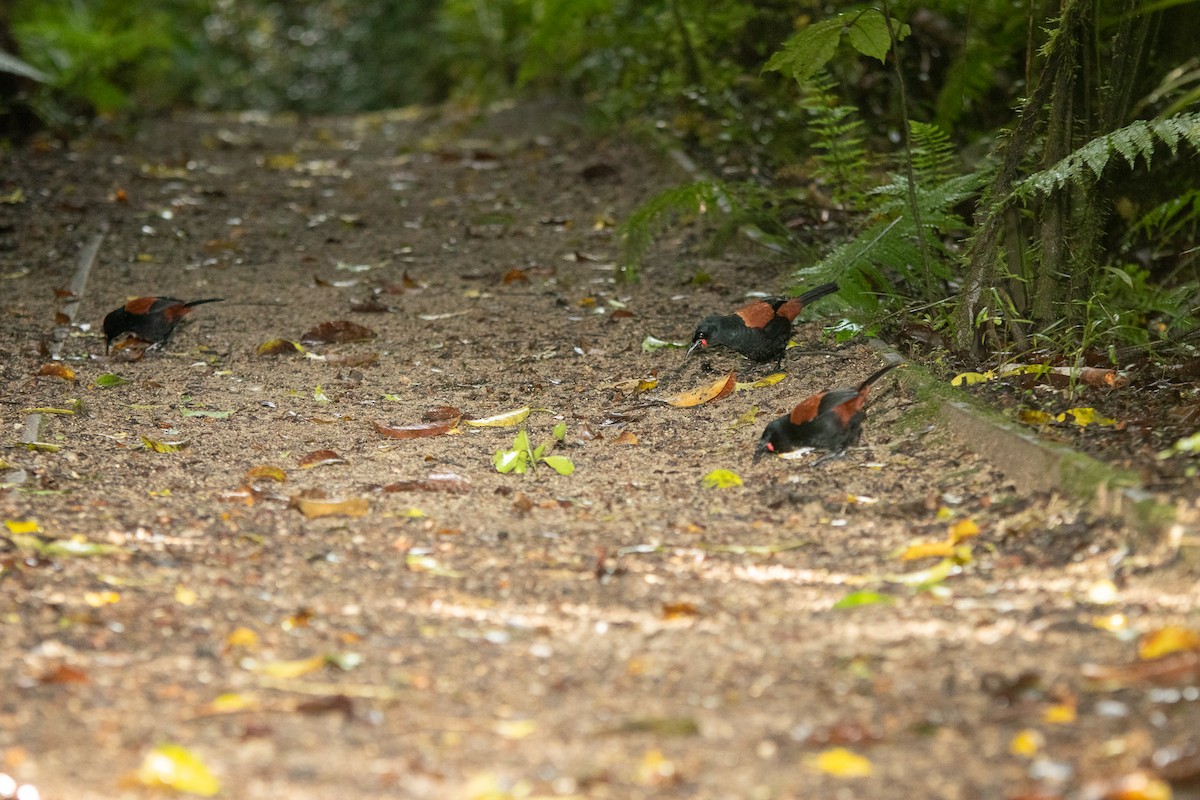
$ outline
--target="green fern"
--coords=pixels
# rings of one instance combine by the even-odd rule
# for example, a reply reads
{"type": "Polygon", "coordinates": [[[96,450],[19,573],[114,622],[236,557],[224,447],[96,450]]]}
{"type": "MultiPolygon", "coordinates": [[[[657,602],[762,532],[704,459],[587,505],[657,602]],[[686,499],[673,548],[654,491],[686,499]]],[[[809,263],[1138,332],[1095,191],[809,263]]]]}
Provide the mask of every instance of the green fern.
{"type": "Polygon", "coordinates": [[[814,134],[813,150],[816,156],[812,175],[829,185],[834,201],[852,207],[858,207],[863,197],[866,171],[869,161],[864,144],[865,128],[857,107],[842,105],[833,91],[833,81],[823,72],[808,85],[800,103],[810,118],[809,130],[814,134]]]}
{"type": "Polygon", "coordinates": [[[1177,154],[1180,142],[1185,142],[1195,149],[1200,150],[1200,112],[1192,112],[1152,121],[1140,120],[1092,140],[1047,169],[1034,173],[1019,182],[1013,192],[1014,197],[1024,199],[1037,195],[1045,195],[1061,189],[1069,182],[1081,182],[1090,177],[1093,181],[1099,179],[1115,154],[1121,156],[1132,169],[1140,156],[1145,161],[1147,168],[1151,168],[1153,155],[1157,143],[1165,143],[1173,155],[1177,154]]]}
{"type": "Polygon", "coordinates": [[[1200,189],[1190,189],[1177,196],[1159,204],[1142,215],[1131,227],[1127,236],[1128,241],[1140,235],[1162,241],[1174,239],[1190,227],[1189,237],[1194,238],[1196,229],[1200,226],[1200,189]]]}
{"type": "Polygon", "coordinates": [[[712,181],[701,181],[667,189],[651,198],[634,211],[619,227],[618,232],[622,247],[619,263],[620,273],[625,280],[636,280],[645,253],[652,241],[655,231],[666,224],[671,218],[688,213],[702,213],[712,206],[732,208],[731,194],[722,184],[712,181]]]}
{"type": "Polygon", "coordinates": [[[957,159],[953,145],[945,131],[939,125],[912,121],[910,127],[912,146],[911,154],[913,171],[918,185],[933,182],[943,182],[956,173],[957,159]]]}
{"type": "MultiPolygon", "coordinates": [[[[855,237],[831,251],[820,262],[793,273],[799,285],[807,285],[815,281],[837,280],[842,286],[841,295],[851,304],[867,307],[877,305],[877,294],[896,294],[896,281],[911,284],[919,283],[918,274],[923,268],[916,227],[909,211],[907,181],[903,175],[895,175],[890,182],[874,189],[870,194],[881,199],[874,209],[873,222],[855,237]]],[[[925,230],[940,235],[927,237],[927,241],[939,243],[950,233],[959,234],[967,229],[966,222],[954,208],[977,193],[991,172],[990,167],[935,182],[927,182],[917,187],[917,202],[925,230]]],[[[943,249],[933,260],[933,277],[947,282],[954,277],[955,258],[943,249]]],[[[932,167],[938,164],[936,159],[925,166],[932,167]]]]}

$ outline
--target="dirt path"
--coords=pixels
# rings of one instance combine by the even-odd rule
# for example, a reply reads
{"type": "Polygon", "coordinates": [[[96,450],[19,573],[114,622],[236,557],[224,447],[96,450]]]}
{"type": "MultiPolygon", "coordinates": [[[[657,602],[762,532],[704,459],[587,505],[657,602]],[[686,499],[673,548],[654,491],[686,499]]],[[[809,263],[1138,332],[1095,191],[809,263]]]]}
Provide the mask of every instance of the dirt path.
{"type": "Polygon", "coordinates": [[[1176,774],[1175,797],[1193,797],[1200,724],[1195,650],[1138,662],[1136,637],[1173,625],[1200,628],[1194,579],[1184,571],[1120,557],[1129,532],[1055,497],[1028,497],[913,412],[902,369],[877,384],[862,449],[814,470],[803,460],[750,460],[763,424],[815,390],[855,383],[881,364],[870,347],[819,344],[817,324],[800,325],[784,381],[691,408],[640,404],[635,384],[657,374],[656,398],[703,386],[744,363],[718,353],[685,362],[681,350],[642,351],[647,335],[682,342],[701,314],[735,308],[748,288],[774,290],[779,269],[753,252],[704,259],[676,240],[657,251],[641,284],[615,284],[613,223],[657,189],[680,180],[664,161],[625,141],[596,139],[551,107],[502,115],[479,129],[451,119],[389,115],[331,122],[187,117],[149,126],[131,142],[102,137],[17,152],[0,174],[0,193],[23,190],[23,202],[0,205],[0,383],[8,448],[0,503],[0,771],[57,799],[142,797],[147,755],[164,742],[187,748],[234,798],[506,797],[854,798],[1107,797],[1113,781],[1176,774]],[[511,448],[518,428],[458,426],[460,433],[396,440],[375,427],[412,425],[441,405],[480,418],[532,406],[526,429],[535,447],[565,423],[561,454],[577,469],[564,477],[543,463],[526,475],[497,473],[493,453],[511,448]],[[227,298],[195,309],[164,353],[105,358],[99,320],[131,295],[227,298]],[[81,322],[62,347],[75,379],[39,373],[78,253],[105,222],[108,226],[80,306],[81,322]],[[260,344],[347,319],[376,334],[363,342],[305,345],[313,357],[255,354],[260,344]],[[41,450],[18,447],[30,408],[74,410],[42,413],[41,450]],[[716,468],[737,472],[744,485],[710,489],[702,480],[716,468]],[[906,561],[897,554],[927,541],[934,556],[906,561]],[[699,290],[686,282],[700,268],[715,279],[699,290]],[[315,516],[324,501],[343,515],[315,516]]]}

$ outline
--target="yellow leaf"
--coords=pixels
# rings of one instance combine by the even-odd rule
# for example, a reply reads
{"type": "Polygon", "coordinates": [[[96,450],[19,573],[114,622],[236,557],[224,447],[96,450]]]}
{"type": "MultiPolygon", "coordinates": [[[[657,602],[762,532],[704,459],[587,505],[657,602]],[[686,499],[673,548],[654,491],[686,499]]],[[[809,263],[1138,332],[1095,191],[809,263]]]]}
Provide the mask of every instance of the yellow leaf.
{"type": "Polygon", "coordinates": [[[771,374],[753,382],[738,382],[735,386],[735,391],[741,391],[749,389],[755,389],[768,387],[777,384],[786,378],[786,373],[780,372],[771,374]]]}
{"type": "Polygon", "coordinates": [[[811,767],[821,772],[837,777],[848,778],[867,777],[873,773],[873,764],[865,757],[844,748],[839,747],[825,750],[807,759],[806,763],[811,767]]]}
{"type": "Polygon", "coordinates": [[[296,168],[299,163],[299,156],[295,153],[281,153],[267,156],[264,160],[264,166],[269,169],[278,170],[291,170],[296,168]]]}
{"type": "Polygon", "coordinates": [[[1080,427],[1085,427],[1091,424],[1095,424],[1105,426],[1110,426],[1116,423],[1115,419],[1105,417],[1097,412],[1094,408],[1088,407],[1078,407],[1069,409],[1062,413],[1056,416],[1056,420],[1060,422],[1066,422],[1069,414],[1071,418],[1070,420],[1080,427]]]}
{"type": "Polygon", "coordinates": [[[232,714],[250,710],[257,710],[262,704],[256,696],[236,693],[226,693],[216,697],[202,709],[203,713],[212,714],[232,714]]]}
{"type": "Polygon", "coordinates": [[[5,526],[10,533],[18,535],[23,534],[32,534],[41,533],[42,531],[38,522],[32,519],[25,520],[5,520],[5,526]]]}
{"type": "Polygon", "coordinates": [[[735,430],[747,426],[755,424],[756,418],[760,408],[756,405],[738,417],[736,421],[728,426],[728,430],[735,430]]]}
{"type": "Polygon", "coordinates": [[[1043,411],[1032,409],[1021,409],[1018,413],[1018,419],[1022,422],[1031,425],[1043,425],[1048,424],[1054,420],[1053,416],[1043,411]]]}
{"type": "Polygon", "coordinates": [[[666,404],[682,408],[692,407],[723,398],[732,392],[736,384],[736,372],[731,371],[711,384],[686,392],[681,393],[665,399],[666,404]]]}
{"type": "Polygon", "coordinates": [[[1049,724],[1070,724],[1076,721],[1077,714],[1076,707],[1072,704],[1064,704],[1051,705],[1044,710],[1042,716],[1043,722],[1049,724]]]}
{"type": "Polygon", "coordinates": [[[950,526],[949,533],[949,539],[951,544],[957,544],[968,538],[976,536],[981,532],[978,526],[973,520],[968,518],[957,521],[950,526]]]}
{"type": "Polygon", "coordinates": [[[968,385],[972,385],[993,380],[997,377],[994,371],[990,370],[984,373],[972,372],[966,372],[956,375],[951,381],[952,386],[968,385]]]}
{"type": "Polygon", "coordinates": [[[253,667],[254,671],[277,679],[292,679],[313,673],[323,668],[327,662],[325,655],[317,655],[306,659],[283,661],[277,661],[258,664],[253,667]]]}
{"type": "Polygon", "coordinates": [[[235,647],[252,648],[257,647],[259,642],[259,638],[255,632],[248,628],[242,626],[237,628],[228,635],[225,640],[226,646],[231,648],[235,647]]]}
{"type": "Polygon", "coordinates": [[[676,768],[674,763],[665,757],[661,750],[654,747],[645,752],[637,770],[637,779],[640,784],[651,785],[671,780],[676,775],[676,768]]]}
{"type": "Polygon", "coordinates": [[[945,541],[936,542],[919,542],[908,545],[900,554],[901,560],[913,560],[932,557],[943,558],[952,558],[955,554],[954,543],[945,541]]]}
{"type": "Polygon", "coordinates": [[[730,470],[724,469],[716,469],[707,474],[702,480],[702,485],[706,488],[726,488],[742,486],[743,482],[739,475],[730,470]]]}
{"type": "Polygon", "coordinates": [[[177,603],[186,606],[191,606],[195,604],[198,598],[197,594],[194,590],[182,585],[175,587],[174,596],[177,603]]]}
{"type": "Polygon", "coordinates": [[[101,591],[99,592],[86,592],[84,596],[85,603],[90,607],[97,608],[111,604],[116,604],[120,599],[120,594],[113,591],[101,591]]]}
{"type": "Polygon", "coordinates": [[[502,720],[495,723],[493,727],[494,732],[505,739],[512,740],[518,740],[526,738],[535,732],[537,727],[536,722],[530,719],[524,719],[522,720],[502,720]]]}
{"type": "Polygon", "coordinates": [[[199,758],[182,746],[171,744],[163,744],[156,747],[146,755],[135,775],[136,780],[147,788],[167,788],[180,792],[209,797],[220,792],[220,783],[199,758]]]}
{"type": "Polygon", "coordinates": [[[1141,637],[1138,646],[1138,657],[1143,660],[1153,660],[1177,652],[1183,651],[1200,650],[1200,633],[1194,630],[1177,626],[1168,626],[1150,632],[1141,637]]]}
{"type": "Polygon", "coordinates": [[[528,405],[520,408],[484,418],[471,420],[463,419],[463,424],[475,427],[509,427],[519,424],[529,416],[532,410],[528,405]]]}
{"type": "Polygon", "coordinates": [[[141,441],[146,448],[158,453],[175,453],[179,452],[188,445],[187,441],[166,442],[149,439],[148,437],[142,436],[141,441]]]}
{"type": "Polygon", "coordinates": [[[281,483],[286,482],[287,478],[286,472],[282,468],[272,465],[256,465],[247,470],[245,477],[247,481],[253,481],[262,479],[271,480],[281,483]]]}
{"type": "Polygon", "coordinates": [[[299,497],[294,497],[290,504],[298,509],[308,520],[330,516],[344,516],[357,517],[366,515],[371,507],[368,499],[362,497],[339,500],[330,500],[299,497]]]}
{"type": "Polygon", "coordinates": [[[945,506],[938,507],[936,514],[936,518],[939,520],[946,520],[951,518],[954,516],[954,512],[945,506]]]}
{"type": "Polygon", "coordinates": [[[1044,737],[1040,732],[1034,729],[1024,729],[1016,734],[1009,742],[1009,751],[1014,755],[1030,758],[1036,756],[1044,744],[1044,737]]]}

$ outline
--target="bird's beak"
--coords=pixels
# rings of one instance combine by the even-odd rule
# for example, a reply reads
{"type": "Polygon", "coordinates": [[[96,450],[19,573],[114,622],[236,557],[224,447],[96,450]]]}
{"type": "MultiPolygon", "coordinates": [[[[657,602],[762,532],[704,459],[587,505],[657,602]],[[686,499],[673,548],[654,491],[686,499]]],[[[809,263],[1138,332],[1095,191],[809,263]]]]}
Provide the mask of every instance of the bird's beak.
{"type": "Polygon", "coordinates": [[[690,346],[687,351],[686,356],[689,356],[697,349],[704,346],[704,339],[696,339],[690,346]]]}
{"type": "Polygon", "coordinates": [[[752,463],[757,464],[764,454],[770,451],[769,443],[764,440],[759,442],[754,455],[752,463]]]}

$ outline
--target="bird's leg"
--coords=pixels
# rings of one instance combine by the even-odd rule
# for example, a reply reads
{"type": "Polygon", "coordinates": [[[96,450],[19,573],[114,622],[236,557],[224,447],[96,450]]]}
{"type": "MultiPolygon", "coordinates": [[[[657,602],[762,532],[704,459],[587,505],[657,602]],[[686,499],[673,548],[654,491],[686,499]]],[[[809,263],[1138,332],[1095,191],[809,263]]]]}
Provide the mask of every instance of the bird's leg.
{"type": "Polygon", "coordinates": [[[811,466],[815,467],[819,466],[828,461],[844,457],[846,453],[846,449],[831,452],[817,459],[811,466]]]}

